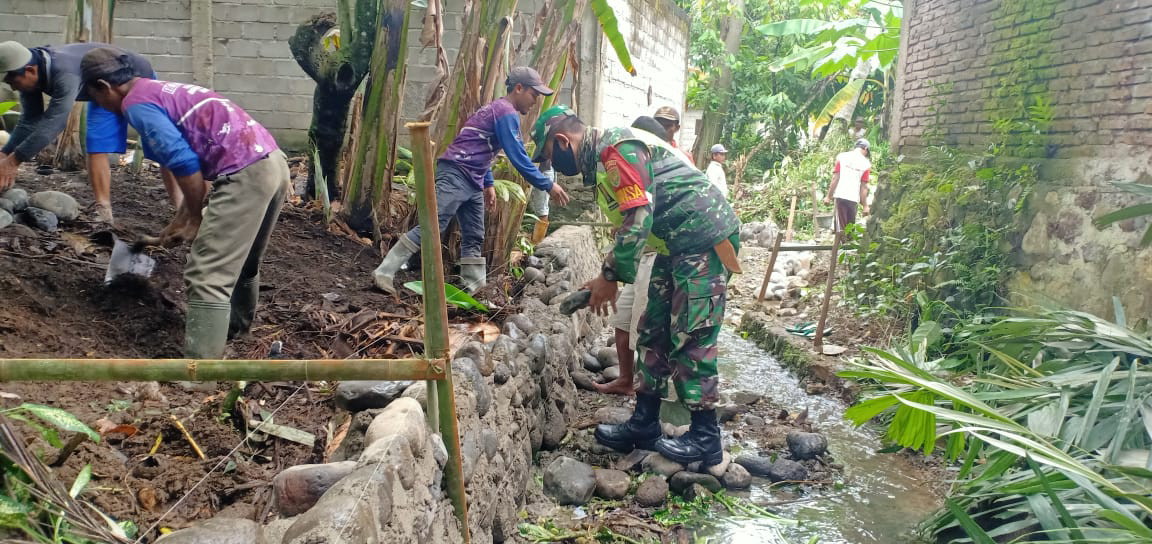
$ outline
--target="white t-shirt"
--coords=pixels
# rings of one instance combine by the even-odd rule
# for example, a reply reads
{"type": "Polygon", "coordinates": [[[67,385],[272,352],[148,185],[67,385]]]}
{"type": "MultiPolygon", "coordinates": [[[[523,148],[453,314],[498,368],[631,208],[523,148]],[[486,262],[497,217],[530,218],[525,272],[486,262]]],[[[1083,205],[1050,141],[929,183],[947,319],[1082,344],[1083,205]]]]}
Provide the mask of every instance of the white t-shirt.
{"type": "Polygon", "coordinates": [[[721,164],[711,160],[706,170],[706,174],[711,183],[718,188],[725,197],[728,198],[728,190],[725,173],[721,164]]]}
{"type": "Polygon", "coordinates": [[[840,174],[834,197],[858,203],[860,199],[861,183],[865,184],[869,181],[871,165],[870,160],[857,150],[857,148],[850,151],[843,152],[837,155],[834,171],[840,174]]]}

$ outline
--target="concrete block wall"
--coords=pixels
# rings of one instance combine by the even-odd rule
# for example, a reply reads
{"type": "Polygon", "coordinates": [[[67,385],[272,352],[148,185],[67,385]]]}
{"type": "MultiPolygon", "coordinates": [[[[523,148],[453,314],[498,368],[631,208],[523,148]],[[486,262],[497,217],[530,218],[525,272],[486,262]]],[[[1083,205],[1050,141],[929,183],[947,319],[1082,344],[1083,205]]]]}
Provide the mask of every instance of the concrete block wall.
{"type": "Polygon", "coordinates": [[[1152,252],[1138,243],[1149,220],[1137,219],[1101,230],[1091,225],[1094,217],[1147,199],[1116,190],[1112,181],[1152,182],[1152,131],[1152,3],[1140,0],[974,0],[966,3],[947,0],[906,0],[900,62],[893,115],[893,143],[907,156],[916,157],[933,134],[948,145],[979,152],[998,138],[994,124],[997,119],[1028,117],[1024,109],[1040,100],[1050,105],[1052,120],[1038,150],[1009,149],[1005,159],[1024,158],[1040,163],[1040,181],[1024,215],[1025,233],[1013,255],[1022,271],[1011,285],[1016,291],[1108,317],[1112,315],[1111,296],[1120,296],[1130,315],[1150,315],[1152,296],[1147,287],[1152,280],[1152,252]]]}

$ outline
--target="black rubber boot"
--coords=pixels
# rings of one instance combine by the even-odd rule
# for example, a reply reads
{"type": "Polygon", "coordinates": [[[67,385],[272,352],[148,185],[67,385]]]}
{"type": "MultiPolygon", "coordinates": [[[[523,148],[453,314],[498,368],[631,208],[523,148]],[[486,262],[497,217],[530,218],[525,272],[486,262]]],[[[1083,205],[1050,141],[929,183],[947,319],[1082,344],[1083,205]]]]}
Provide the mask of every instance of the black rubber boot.
{"type": "Polygon", "coordinates": [[[661,438],[662,434],[659,420],[660,396],[651,394],[637,394],[637,403],[634,413],[628,421],[622,424],[602,424],[597,426],[594,435],[598,442],[617,451],[625,453],[637,448],[648,450],[652,450],[657,439],[661,438]]]}
{"type": "Polygon", "coordinates": [[[655,450],[665,457],[682,465],[687,465],[697,461],[701,462],[701,469],[721,463],[723,454],[719,424],[714,410],[691,411],[691,424],[688,432],[677,438],[662,439],[655,442],[655,450]]]}

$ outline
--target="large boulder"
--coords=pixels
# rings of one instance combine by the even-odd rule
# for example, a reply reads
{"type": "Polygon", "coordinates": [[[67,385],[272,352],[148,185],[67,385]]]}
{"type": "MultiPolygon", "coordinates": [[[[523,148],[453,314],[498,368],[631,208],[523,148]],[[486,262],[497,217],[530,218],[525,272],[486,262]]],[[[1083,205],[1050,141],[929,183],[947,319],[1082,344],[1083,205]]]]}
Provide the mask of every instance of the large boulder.
{"type": "Polygon", "coordinates": [[[591,466],[571,458],[561,456],[552,461],[544,471],[543,486],[545,493],[557,501],[561,505],[573,505],[577,506],[585,504],[591,499],[596,488],[596,479],[595,474],[591,466]]]}
{"type": "Polygon", "coordinates": [[[32,195],[28,202],[29,206],[46,210],[54,214],[62,221],[74,221],[79,215],[79,206],[76,200],[71,196],[65,193],[57,191],[41,191],[32,195]]]}
{"type": "Polygon", "coordinates": [[[802,460],[814,459],[819,456],[827,452],[828,443],[826,438],[822,434],[796,431],[792,431],[787,434],[786,441],[793,459],[802,460]]]}
{"type": "Polygon", "coordinates": [[[777,459],[769,468],[767,472],[767,477],[774,482],[789,481],[796,482],[808,480],[808,472],[806,468],[798,462],[786,459],[777,459]]]}
{"type": "Polygon", "coordinates": [[[735,463],[741,465],[752,474],[758,476],[768,476],[770,467],[772,466],[772,460],[752,454],[741,454],[735,459],[735,463]]]}
{"type": "Polygon", "coordinates": [[[58,229],[59,221],[56,215],[46,210],[40,208],[29,206],[22,213],[23,219],[25,223],[34,228],[48,232],[54,232],[58,229]]]}
{"type": "Polygon", "coordinates": [[[635,494],[635,499],[638,505],[645,507],[657,507],[663,505],[667,499],[669,488],[667,480],[662,476],[652,476],[644,480],[638,487],[635,494]]]}
{"type": "Polygon", "coordinates": [[[700,485],[712,492],[717,492],[724,488],[718,479],[709,474],[704,474],[687,471],[682,471],[672,476],[669,482],[671,488],[673,492],[683,495],[689,488],[696,484],[700,485]]]}
{"type": "Polygon", "coordinates": [[[276,507],[282,516],[293,516],[301,514],[313,506],[325,492],[341,479],[353,471],[357,464],[354,460],[334,463],[293,466],[276,475],[272,480],[276,507]]]}
{"type": "Polygon", "coordinates": [[[412,398],[404,397],[394,401],[375,417],[366,432],[364,441],[366,449],[379,440],[390,435],[397,435],[402,437],[406,440],[411,452],[415,455],[426,445],[428,430],[423,411],[418,401],[412,398]]]}
{"type": "Polygon", "coordinates": [[[596,482],[595,495],[603,499],[612,500],[622,499],[626,496],[631,484],[630,476],[625,472],[619,470],[607,469],[595,469],[595,474],[596,482]]]}
{"type": "Polygon", "coordinates": [[[736,463],[731,463],[720,481],[729,489],[746,489],[751,486],[752,476],[748,470],[743,466],[736,463]]]}
{"type": "Polygon", "coordinates": [[[18,187],[16,188],[12,188],[0,195],[0,197],[12,202],[13,206],[13,211],[20,212],[24,210],[29,204],[29,196],[26,190],[18,187]]]}

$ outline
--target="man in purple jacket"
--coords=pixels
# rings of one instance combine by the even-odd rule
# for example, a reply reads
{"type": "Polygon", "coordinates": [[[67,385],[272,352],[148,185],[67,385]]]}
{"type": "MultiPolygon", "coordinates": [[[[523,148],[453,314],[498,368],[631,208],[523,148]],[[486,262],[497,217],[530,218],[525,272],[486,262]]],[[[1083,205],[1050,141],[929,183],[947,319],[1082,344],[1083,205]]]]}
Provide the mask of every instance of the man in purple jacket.
{"type": "MultiPolygon", "coordinates": [[[[548,193],[563,207],[570,199],[561,186],[541,172],[528,155],[520,135],[520,116],[528,113],[539,97],[553,95],[553,90],[545,86],[539,74],[531,67],[516,67],[511,70],[506,81],[507,95],[482,107],[468,119],[454,140],[438,160],[436,167],[436,191],[438,220],[442,234],[453,217],[458,217],[462,233],[460,267],[465,289],[472,294],[486,285],[486,264],[481,252],[484,236],[484,207],[495,207],[496,197],[491,169],[498,151],[502,149],[511,163],[532,186],[548,193]]],[[[396,272],[420,249],[420,230],[417,226],[401,237],[372,275],[376,286],[389,293],[396,293],[393,281],[396,272]]]]}
{"type": "Polygon", "coordinates": [[[172,171],[185,197],[172,222],[162,230],[158,242],[166,247],[192,240],[185,270],[187,297],[185,357],[197,359],[221,359],[227,339],[250,329],[257,305],[260,263],[274,226],[290,188],[289,171],[285,156],[269,133],[236,104],[210,90],[198,86],[134,77],[128,56],[112,49],[100,48],[86,53],[81,64],[82,79],[90,97],[107,110],[123,114],[140,134],[146,156],[172,171]],[[212,184],[211,198],[204,208],[208,181],[212,184]]]}

